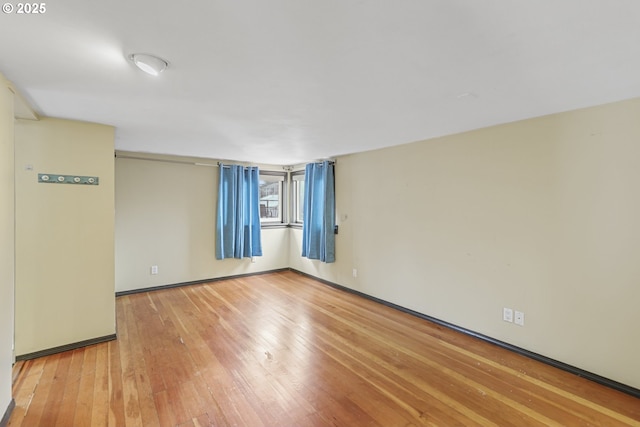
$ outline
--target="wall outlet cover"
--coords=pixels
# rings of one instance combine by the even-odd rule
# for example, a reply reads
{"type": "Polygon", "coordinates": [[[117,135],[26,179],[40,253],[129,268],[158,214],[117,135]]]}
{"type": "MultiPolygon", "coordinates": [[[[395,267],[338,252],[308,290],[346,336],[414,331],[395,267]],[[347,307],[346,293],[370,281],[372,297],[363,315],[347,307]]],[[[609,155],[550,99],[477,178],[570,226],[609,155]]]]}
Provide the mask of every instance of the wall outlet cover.
{"type": "Polygon", "coordinates": [[[515,316],[514,320],[515,324],[519,325],[520,326],[524,326],[524,322],[525,316],[524,312],[519,311],[515,311],[515,316]]]}

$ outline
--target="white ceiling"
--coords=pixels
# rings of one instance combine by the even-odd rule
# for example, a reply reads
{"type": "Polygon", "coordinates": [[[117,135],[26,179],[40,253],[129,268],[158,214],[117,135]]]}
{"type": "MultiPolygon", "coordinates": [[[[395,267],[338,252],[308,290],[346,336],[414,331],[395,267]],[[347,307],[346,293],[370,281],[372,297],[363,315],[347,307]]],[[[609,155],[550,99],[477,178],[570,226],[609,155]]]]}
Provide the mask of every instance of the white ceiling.
{"type": "Polygon", "coordinates": [[[161,0],[53,0],[47,3],[44,15],[0,14],[0,71],[19,89],[38,114],[115,125],[116,149],[182,155],[274,164],[292,164],[420,140],[501,123],[640,96],[640,0],[195,0],[184,2],[161,0]],[[170,67],[158,77],[147,76],[125,58],[133,52],[152,53],[170,61],[170,67]]]}

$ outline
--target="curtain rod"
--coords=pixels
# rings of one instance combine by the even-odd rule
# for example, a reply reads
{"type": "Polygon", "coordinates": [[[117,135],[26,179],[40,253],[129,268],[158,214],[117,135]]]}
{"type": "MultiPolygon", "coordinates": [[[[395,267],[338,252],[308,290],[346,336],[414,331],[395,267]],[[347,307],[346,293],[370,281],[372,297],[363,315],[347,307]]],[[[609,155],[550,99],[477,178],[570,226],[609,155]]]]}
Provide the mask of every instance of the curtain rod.
{"type": "Polygon", "coordinates": [[[325,162],[323,161],[327,161],[330,164],[336,164],[336,160],[318,160],[320,161],[315,161],[310,163],[321,164],[325,162]]]}
{"type": "Polygon", "coordinates": [[[240,166],[244,168],[257,167],[259,168],[259,166],[255,165],[240,165],[233,163],[227,164],[223,164],[222,160],[216,163],[218,167],[222,167],[227,168],[233,165],[235,165],[240,166]]]}
{"type": "MultiPolygon", "coordinates": [[[[215,167],[219,167],[223,165],[223,161],[219,161],[215,163],[205,163],[186,161],[166,159],[147,158],[147,157],[134,156],[120,155],[116,154],[115,156],[116,158],[131,159],[147,161],[151,161],[168,163],[181,164],[200,166],[215,167]]],[[[228,164],[223,166],[226,167],[231,166],[228,164]]],[[[245,167],[256,167],[254,166],[242,166],[245,167]]]]}
{"type": "Polygon", "coordinates": [[[175,160],[165,159],[161,159],[149,158],[136,156],[118,155],[116,152],[115,157],[117,158],[130,159],[159,162],[179,164],[194,165],[198,166],[217,167],[219,164],[214,164],[202,163],[186,161],[175,160]]]}
{"type": "MultiPolygon", "coordinates": [[[[203,163],[197,162],[176,160],[166,159],[160,159],[137,156],[123,155],[115,153],[114,157],[117,158],[138,160],[159,162],[190,165],[212,167],[219,167],[223,164],[222,160],[215,163],[203,163]]],[[[283,166],[284,171],[291,171],[293,168],[293,166],[283,166]]],[[[326,160],[331,164],[335,164],[337,160],[326,160]]],[[[325,160],[318,160],[310,163],[321,163],[325,160]]],[[[254,166],[243,166],[246,167],[256,167],[254,166]]]]}

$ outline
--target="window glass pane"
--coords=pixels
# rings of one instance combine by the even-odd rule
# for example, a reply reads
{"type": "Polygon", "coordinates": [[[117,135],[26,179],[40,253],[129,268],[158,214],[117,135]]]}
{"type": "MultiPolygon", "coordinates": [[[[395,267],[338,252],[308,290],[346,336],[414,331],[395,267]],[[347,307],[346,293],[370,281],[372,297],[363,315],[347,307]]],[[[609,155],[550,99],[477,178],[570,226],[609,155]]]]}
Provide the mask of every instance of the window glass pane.
{"type": "Polygon", "coordinates": [[[298,181],[297,190],[296,210],[295,221],[302,223],[304,215],[304,181],[298,181]]]}
{"type": "Polygon", "coordinates": [[[282,192],[284,176],[274,175],[267,175],[260,173],[259,195],[260,213],[261,222],[282,222],[282,192]]]}
{"type": "Polygon", "coordinates": [[[297,173],[292,175],[293,188],[293,210],[292,214],[293,214],[292,222],[297,223],[303,223],[304,207],[304,182],[305,176],[304,172],[301,173],[297,173]]]}

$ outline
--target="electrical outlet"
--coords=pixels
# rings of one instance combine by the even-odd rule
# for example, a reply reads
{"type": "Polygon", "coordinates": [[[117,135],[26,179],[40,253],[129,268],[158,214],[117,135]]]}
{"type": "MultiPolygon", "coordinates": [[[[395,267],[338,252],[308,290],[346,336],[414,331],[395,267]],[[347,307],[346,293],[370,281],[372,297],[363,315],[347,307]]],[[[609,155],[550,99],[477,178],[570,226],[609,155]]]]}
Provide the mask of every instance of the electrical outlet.
{"type": "Polygon", "coordinates": [[[151,274],[153,275],[157,275],[158,273],[158,267],[157,265],[153,265],[152,267],[151,265],[151,274]]]}
{"type": "Polygon", "coordinates": [[[513,310],[510,308],[503,308],[503,320],[507,322],[513,322],[513,310]]]}
{"type": "Polygon", "coordinates": [[[520,326],[524,326],[524,322],[525,316],[524,312],[519,311],[515,311],[515,321],[514,319],[515,324],[519,325],[520,326]]]}
{"type": "Polygon", "coordinates": [[[355,268],[353,268],[352,273],[353,277],[356,278],[358,273],[357,269],[355,268]]]}

